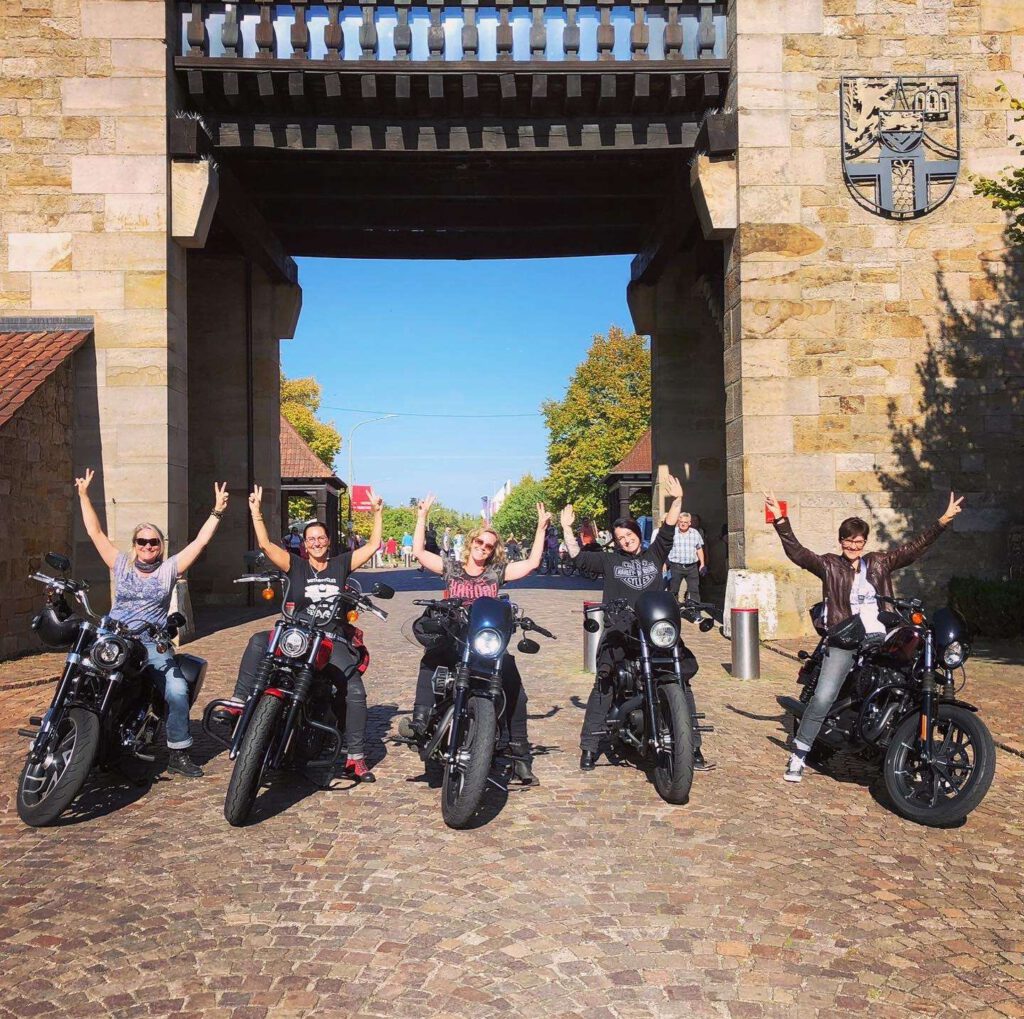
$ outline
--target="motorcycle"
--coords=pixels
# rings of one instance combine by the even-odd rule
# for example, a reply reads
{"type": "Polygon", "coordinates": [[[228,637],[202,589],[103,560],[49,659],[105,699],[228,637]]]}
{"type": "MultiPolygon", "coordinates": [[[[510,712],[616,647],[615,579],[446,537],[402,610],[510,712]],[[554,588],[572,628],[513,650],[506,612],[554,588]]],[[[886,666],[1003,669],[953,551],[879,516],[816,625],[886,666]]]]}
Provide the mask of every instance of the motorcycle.
{"type": "Polygon", "coordinates": [[[625,624],[617,627],[625,634],[625,654],[613,669],[613,701],[602,733],[627,752],[637,754],[652,769],[655,788],[664,801],[677,805],[687,802],[693,780],[694,733],[713,732],[713,726],[701,724],[705,714],[691,712],[685,695],[690,676],[684,676],[680,618],[696,624],[703,633],[715,627],[711,604],[685,600],[682,604],[666,591],[646,591],[632,607],[624,598],[585,607],[584,629],[594,634],[601,626],[592,614],[603,611],[625,624]]]}
{"type": "MultiPolygon", "coordinates": [[[[269,635],[267,649],[257,668],[252,691],[241,710],[234,699],[213,699],[204,710],[202,725],[209,736],[227,748],[234,767],[225,798],[224,817],[233,827],[246,823],[261,787],[272,772],[287,768],[298,770],[326,766],[330,775],[343,749],[343,737],[333,721],[331,674],[326,671],[336,642],[347,642],[362,671],[370,660],[360,632],[353,625],[362,609],[385,621],[388,614],[375,606],[355,579],[350,577],[340,594],[314,602],[306,598],[290,604],[288,574],[271,568],[266,559],[258,554],[251,561],[261,572],[242,575],[235,583],[263,585],[267,593],[278,583],[282,586],[282,614],[269,635]],[[235,720],[230,738],[223,736],[223,722],[235,720]]],[[[393,597],[394,589],[379,583],[372,588],[372,596],[384,599],[393,597]]]]}
{"type": "Polygon", "coordinates": [[[777,697],[793,736],[815,690],[829,644],[855,651],[854,662],[807,758],[812,765],[822,765],[838,752],[855,751],[881,768],[886,790],[898,815],[927,826],[945,826],[963,820],[984,799],[995,774],[995,747],[989,730],[977,713],[979,708],[959,698],[954,674],[959,669],[967,682],[964,666],[971,653],[967,623],[954,609],[941,608],[929,620],[920,600],[877,597],[878,602],[892,607],[878,613],[887,633],[864,635],[858,616],[827,629],[820,623],[821,605],[810,610],[821,638],[814,652],[800,651],[799,698],[777,697]]]}
{"type": "MultiPolygon", "coordinates": [[[[94,766],[110,766],[129,756],[149,762],[156,760],[151,750],[166,709],[162,688],[146,665],[147,652],[140,638],[152,640],[161,652],[167,651],[186,618],[174,612],[162,628],[148,623],[132,629],[109,616],[99,617],[90,607],[87,584],[66,576],[71,566],[69,558],[52,552],[45,555],[45,562],[62,576],[34,572],[29,578],[46,586],[46,603],[31,625],[46,647],[69,652],[53,697],[45,715],[30,717],[31,728],[19,728],[19,734],[32,740],[18,783],[16,800],[18,813],[23,822],[34,827],[50,825],[74,802],[94,766]],[[75,615],[70,601],[77,601],[85,616],[75,615]]],[[[204,659],[180,653],[175,658],[188,683],[190,705],[194,703],[202,687],[207,665],[204,659]]]]}
{"type": "Polygon", "coordinates": [[[435,703],[423,734],[401,740],[418,748],[424,763],[437,762],[443,766],[441,809],[445,824],[454,829],[466,829],[477,811],[488,781],[505,792],[516,762],[521,759],[499,744],[499,722],[504,708],[501,669],[510,640],[518,628],[523,634],[516,647],[523,654],[536,654],[540,645],[525,635],[531,631],[554,640],[554,635],[523,614],[519,607],[505,598],[481,597],[467,606],[462,599],[416,600],[414,604],[428,609],[414,627],[426,646],[450,643],[457,649],[458,661],[453,670],[447,666],[436,667],[433,678],[435,703]]]}

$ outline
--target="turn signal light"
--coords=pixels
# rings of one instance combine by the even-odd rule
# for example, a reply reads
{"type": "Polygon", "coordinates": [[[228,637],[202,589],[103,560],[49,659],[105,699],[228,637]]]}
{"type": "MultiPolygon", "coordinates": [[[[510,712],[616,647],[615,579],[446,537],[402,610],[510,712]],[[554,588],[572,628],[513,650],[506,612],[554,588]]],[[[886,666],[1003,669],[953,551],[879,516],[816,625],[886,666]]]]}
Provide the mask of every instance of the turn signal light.
{"type": "Polygon", "coordinates": [[[353,623],[357,621],[359,617],[359,613],[355,610],[351,610],[346,613],[346,618],[349,623],[353,623]]]}
{"type": "Polygon", "coordinates": [[[265,601],[269,601],[273,600],[274,596],[274,590],[270,587],[265,587],[261,592],[261,596],[265,601]]]}
{"type": "Polygon", "coordinates": [[[924,615],[920,612],[913,612],[910,617],[913,624],[916,625],[920,625],[924,623],[925,619],[924,615]]]}

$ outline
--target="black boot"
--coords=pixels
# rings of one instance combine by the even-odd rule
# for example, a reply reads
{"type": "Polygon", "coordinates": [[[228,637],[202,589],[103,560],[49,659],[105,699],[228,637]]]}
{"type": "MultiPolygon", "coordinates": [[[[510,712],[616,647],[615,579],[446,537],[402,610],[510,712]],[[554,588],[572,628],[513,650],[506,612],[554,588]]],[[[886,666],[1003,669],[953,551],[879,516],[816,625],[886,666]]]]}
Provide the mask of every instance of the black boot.
{"type": "Polygon", "coordinates": [[[597,760],[599,755],[597,751],[583,749],[581,753],[579,769],[585,771],[591,771],[595,769],[597,760]]]}
{"type": "Polygon", "coordinates": [[[203,770],[191,760],[186,750],[178,749],[170,749],[166,772],[180,775],[187,778],[198,778],[204,775],[203,770]]]}
{"type": "Polygon", "coordinates": [[[418,705],[414,705],[411,718],[403,718],[399,724],[399,733],[403,738],[411,740],[419,740],[423,738],[428,728],[430,713],[430,708],[418,705]]]}
{"type": "Polygon", "coordinates": [[[514,762],[514,774],[516,779],[524,785],[539,785],[539,780],[531,770],[532,760],[530,753],[530,745],[528,741],[510,741],[509,750],[513,756],[520,758],[514,762]]]}

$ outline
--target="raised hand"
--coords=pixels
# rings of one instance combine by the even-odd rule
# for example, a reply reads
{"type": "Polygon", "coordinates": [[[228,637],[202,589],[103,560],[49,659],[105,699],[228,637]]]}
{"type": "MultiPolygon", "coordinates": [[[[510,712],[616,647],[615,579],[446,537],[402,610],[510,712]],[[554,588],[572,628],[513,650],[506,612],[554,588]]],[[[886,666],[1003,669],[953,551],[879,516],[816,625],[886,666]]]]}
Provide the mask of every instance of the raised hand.
{"type": "Polygon", "coordinates": [[[963,496],[956,498],[955,493],[951,491],[949,497],[949,501],[946,509],[944,513],[940,518],[940,523],[947,524],[952,521],[955,516],[962,512],[962,504],[965,497],[963,496]]]}
{"type": "Polygon", "coordinates": [[[80,497],[85,496],[94,477],[94,471],[90,468],[86,468],[84,477],[76,478],[74,483],[80,497]]]}
{"type": "Polygon", "coordinates": [[[551,512],[547,511],[543,502],[537,502],[536,507],[538,518],[538,529],[546,528],[552,519],[551,512]]]}
{"type": "Polygon", "coordinates": [[[371,487],[369,494],[369,499],[373,513],[381,513],[384,505],[382,497],[379,497],[371,487]]]}
{"type": "Polygon", "coordinates": [[[229,495],[226,482],[220,483],[215,482],[214,486],[215,494],[215,503],[214,508],[215,512],[222,512],[226,509],[229,499],[229,495]]]}
{"type": "Polygon", "coordinates": [[[560,516],[560,522],[563,529],[570,532],[576,519],[573,506],[569,504],[562,509],[560,516]]]}
{"type": "Polygon", "coordinates": [[[782,518],[784,514],[780,503],[775,496],[773,492],[764,491],[765,501],[765,506],[777,520],[782,518]]]}
{"type": "Polygon", "coordinates": [[[253,491],[248,497],[248,502],[251,514],[254,518],[261,517],[262,486],[254,485],[253,491]]]}
{"type": "Polygon", "coordinates": [[[679,479],[669,474],[666,480],[666,493],[668,497],[674,500],[683,498],[683,489],[679,479]]]}
{"type": "Polygon", "coordinates": [[[434,495],[432,493],[428,493],[425,498],[418,503],[418,515],[423,518],[426,519],[430,509],[436,500],[434,495]]]}

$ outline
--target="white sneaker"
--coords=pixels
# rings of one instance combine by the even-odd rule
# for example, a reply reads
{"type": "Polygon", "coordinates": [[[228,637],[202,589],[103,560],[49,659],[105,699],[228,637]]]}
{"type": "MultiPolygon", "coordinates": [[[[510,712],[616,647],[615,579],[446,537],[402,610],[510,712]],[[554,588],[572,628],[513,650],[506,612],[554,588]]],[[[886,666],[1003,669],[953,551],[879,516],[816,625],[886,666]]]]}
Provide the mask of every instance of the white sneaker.
{"type": "Polygon", "coordinates": [[[784,777],[785,781],[797,783],[802,780],[805,763],[804,756],[797,753],[792,753],[784,777]]]}

